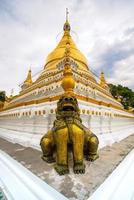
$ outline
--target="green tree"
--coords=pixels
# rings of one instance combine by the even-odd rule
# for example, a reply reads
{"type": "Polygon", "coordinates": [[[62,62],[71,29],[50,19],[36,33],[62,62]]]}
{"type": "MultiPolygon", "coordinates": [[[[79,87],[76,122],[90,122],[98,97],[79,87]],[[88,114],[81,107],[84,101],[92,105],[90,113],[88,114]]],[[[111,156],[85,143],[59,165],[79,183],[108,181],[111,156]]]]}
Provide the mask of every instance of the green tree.
{"type": "Polygon", "coordinates": [[[121,102],[125,109],[129,109],[127,108],[132,107],[134,108],[134,92],[130,89],[128,87],[124,87],[120,85],[116,85],[118,86],[111,84],[109,84],[110,89],[111,93],[112,94],[114,98],[118,99],[119,97],[121,100],[121,102]]]}

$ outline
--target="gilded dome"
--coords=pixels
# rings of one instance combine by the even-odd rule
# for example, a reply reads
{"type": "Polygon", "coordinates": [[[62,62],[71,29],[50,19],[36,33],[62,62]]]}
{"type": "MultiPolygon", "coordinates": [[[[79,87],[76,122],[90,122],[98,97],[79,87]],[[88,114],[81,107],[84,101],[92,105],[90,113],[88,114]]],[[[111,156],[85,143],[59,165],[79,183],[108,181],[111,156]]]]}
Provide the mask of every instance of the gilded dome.
{"type": "Polygon", "coordinates": [[[76,61],[79,65],[79,68],[83,70],[88,70],[88,68],[87,59],[85,57],[76,46],[70,34],[70,25],[68,21],[69,20],[67,20],[64,25],[63,30],[64,30],[64,34],[63,34],[62,38],[56,48],[48,55],[45,66],[45,70],[50,70],[55,68],[57,63],[65,57],[65,51],[67,43],[69,42],[70,48],[70,58],[71,58],[76,61]]]}

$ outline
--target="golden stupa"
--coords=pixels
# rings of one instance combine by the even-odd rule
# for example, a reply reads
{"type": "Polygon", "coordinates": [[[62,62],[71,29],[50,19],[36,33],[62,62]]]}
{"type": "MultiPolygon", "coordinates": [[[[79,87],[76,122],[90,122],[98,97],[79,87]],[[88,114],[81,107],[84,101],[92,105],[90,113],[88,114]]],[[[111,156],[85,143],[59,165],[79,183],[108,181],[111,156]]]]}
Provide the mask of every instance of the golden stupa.
{"type": "Polygon", "coordinates": [[[70,58],[74,59],[78,64],[79,62],[79,69],[86,70],[88,70],[87,61],[87,60],[83,54],[78,49],[71,36],[70,33],[71,28],[69,23],[67,19],[63,27],[64,33],[62,37],[62,38],[57,46],[48,56],[46,61],[45,68],[46,70],[50,70],[54,68],[54,65],[56,68],[56,63],[60,62],[58,61],[64,59],[65,53],[65,51],[67,43],[69,43],[70,47],[70,58]]]}
{"type": "Polygon", "coordinates": [[[61,84],[63,77],[64,66],[66,61],[66,51],[69,47],[69,64],[71,68],[75,82],[74,92],[78,99],[99,104],[103,102],[106,105],[110,104],[114,106],[122,108],[121,104],[113,98],[109,90],[108,84],[107,84],[103,73],[102,75],[101,73],[100,82],[97,82],[91,70],[87,60],[85,57],[77,47],[71,36],[71,28],[70,24],[68,20],[68,10],[66,13],[66,20],[63,27],[63,35],[57,46],[47,57],[45,65],[43,70],[37,79],[33,83],[32,78],[32,73],[30,68],[27,77],[21,87],[21,90],[19,94],[12,98],[10,102],[5,107],[13,107],[20,106],[26,104],[32,104],[36,102],[44,102],[49,101],[58,100],[59,96],[63,94],[63,89],[61,86],[61,84]]]}
{"type": "Polygon", "coordinates": [[[86,58],[82,53],[77,47],[71,36],[71,27],[68,20],[68,14],[66,14],[66,22],[64,23],[63,30],[64,32],[62,37],[57,46],[47,57],[46,62],[44,68],[44,70],[39,78],[39,79],[47,72],[55,71],[59,65],[63,63],[64,65],[65,59],[65,53],[67,45],[69,45],[70,49],[70,53],[69,58],[70,56],[70,61],[76,65],[78,70],[80,70],[88,74],[92,80],[92,81],[96,82],[96,81],[93,75],[88,66],[88,62],[86,58]]]}

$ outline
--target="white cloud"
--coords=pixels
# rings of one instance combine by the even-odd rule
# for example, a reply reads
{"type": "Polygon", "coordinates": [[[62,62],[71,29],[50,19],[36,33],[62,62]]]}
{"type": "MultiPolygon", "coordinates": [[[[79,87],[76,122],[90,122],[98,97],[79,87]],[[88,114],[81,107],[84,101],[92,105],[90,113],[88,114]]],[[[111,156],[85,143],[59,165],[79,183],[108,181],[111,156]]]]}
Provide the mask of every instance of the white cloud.
{"type": "Polygon", "coordinates": [[[132,88],[133,88],[134,84],[134,55],[133,55],[129,57],[120,61],[116,62],[114,66],[114,70],[113,77],[112,77],[107,80],[111,83],[122,84],[120,85],[126,86],[132,88]]]}
{"type": "MultiPolygon", "coordinates": [[[[117,82],[120,80],[114,72],[111,78],[109,75],[105,65],[111,62],[112,71],[122,64],[122,63],[125,58],[126,66],[130,63],[128,49],[130,50],[134,48],[132,32],[134,21],[134,11],[133,13],[134,2],[130,0],[126,1],[122,0],[115,1],[107,0],[98,1],[100,0],[59,0],[55,1],[51,0],[25,0],[21,1],[17,0],[1,0],[0,3],[0,89],[6,90],[9,94],[12,88],[17,89],[17,85],[25,79],[28,69],[31,66],[33,73],[35,73],[43,68],[47,54],[56,46],[56,37],[59,32],[62,31],[62,27],[65,20],[65,8],[68,7],[70,11],[70,21],[72,30],[76,32],[79,37],[80,38],[74,37],[80,50],[88,57],[91,68],[93,68],[99,72],[104,67],[106,73],[110,78],[110,80],[117,82]],[[110,62],[110,55],[108,58],[109,59],[106,63],[106,56],[108,52],[112,53],[115,49],[112,47],[118,47],[119,54],[127,53],[126,57],[121,58],[110,62]]],[[[134,89],[134,84],[132,79],[124,83],[134,89]]]]}

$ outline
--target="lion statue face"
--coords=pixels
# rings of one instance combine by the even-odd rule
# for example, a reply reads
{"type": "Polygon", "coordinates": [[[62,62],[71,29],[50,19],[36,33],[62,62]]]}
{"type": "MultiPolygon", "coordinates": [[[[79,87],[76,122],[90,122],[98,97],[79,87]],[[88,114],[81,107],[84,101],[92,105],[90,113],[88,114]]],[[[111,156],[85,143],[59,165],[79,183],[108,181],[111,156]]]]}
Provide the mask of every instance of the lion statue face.
{"type": "Polygon", "coordinates": [[[75,96],[67,95],[63,95],[65,96],[62,96],[59,100],[57,104],[57,113],[63,116],[63,117],[67,117],[69,116],[73,117],[74,115],[79,114],[79,109],[77,99],[76,100],[75,96]]]}

